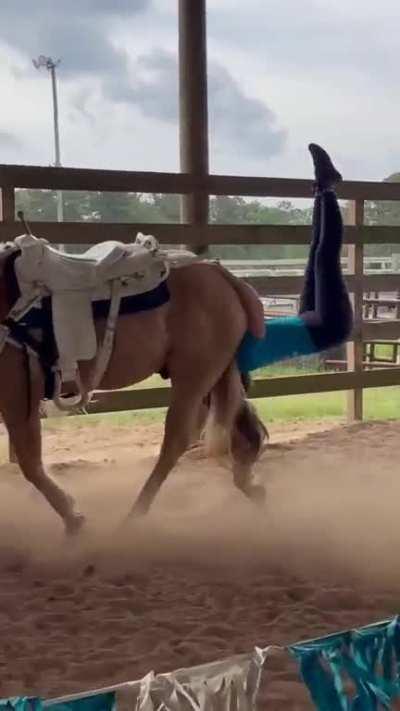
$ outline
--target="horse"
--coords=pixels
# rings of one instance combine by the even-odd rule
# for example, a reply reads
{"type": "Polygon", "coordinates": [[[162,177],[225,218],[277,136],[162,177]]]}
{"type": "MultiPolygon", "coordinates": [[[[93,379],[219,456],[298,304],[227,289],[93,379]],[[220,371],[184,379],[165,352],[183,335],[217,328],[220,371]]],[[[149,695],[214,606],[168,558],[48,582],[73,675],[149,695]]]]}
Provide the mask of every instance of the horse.
{"type": "MultiPolygon", "coordinates": [[[[147,513],[162,485],[180,457],[199,436],[204,431],[205,453],[210,456],[230,451],[234,484],[252,501],[259,503],[264,499],[264,488],[254,483],[252,470],[261,450],[267,432],[246,397],[246,383],[239,371],[234,358],[246,330],[261,338],[264,331],[263,307],[255,291],[220,265],[207,262],[195,262],[170,271],[167,282],[169,301],[148,311],[119,315],[111,358],[99,386],[101,390],[120,389],[144,380],[157,372],[171,379],[171,397],[165,420],[164,434],[158,460],[128,514],[128,518],[147,513]]],[[[7,342],[0,356],[0,409],[17,461],[24,476],[44,497],[63,522],[67,534],[78,534],[85,522],[85,517],[76,507],[74,500],[46,471],[43,462],[40,412],[45,390],[44,375],[37,358],[27,351],[7,342]]],[[[11,307],[7,265],[10,258],[6,249],[0,252],[0,324],[7,316],[11,307]]],[[[95,361],[79,361],[79,372],[82,384],[90,383],[95,361]]],[[[98,344],[104,336],[106,320],[98,317],[95,322],[98,344]]]]}

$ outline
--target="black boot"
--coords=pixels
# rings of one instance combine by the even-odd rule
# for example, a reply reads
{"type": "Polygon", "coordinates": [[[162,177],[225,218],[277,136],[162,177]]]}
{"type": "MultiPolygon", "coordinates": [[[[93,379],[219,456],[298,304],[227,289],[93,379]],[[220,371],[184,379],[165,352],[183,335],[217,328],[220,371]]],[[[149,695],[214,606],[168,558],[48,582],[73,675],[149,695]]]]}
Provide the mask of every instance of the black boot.
{"type": "Polygon", "coordinates": [[[328,190],[333,188],[342,181],[342,176],[335,168],[329,156],[326,151],[316,144],[312,143],[308,145],[313,161],[316,181],[315,184],[316,191],[328,190]]]}

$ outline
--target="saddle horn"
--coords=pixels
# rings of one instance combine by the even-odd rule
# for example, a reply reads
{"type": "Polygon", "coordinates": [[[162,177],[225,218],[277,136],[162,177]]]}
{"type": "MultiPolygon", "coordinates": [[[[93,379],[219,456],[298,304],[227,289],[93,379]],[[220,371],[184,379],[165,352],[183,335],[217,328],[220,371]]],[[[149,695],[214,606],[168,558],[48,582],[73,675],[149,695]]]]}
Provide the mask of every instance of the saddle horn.
{"type": "Polygon", "coordinates": [[[23,225],[27,234],[31,236],[32,236],[32,233],[30,227],[28,223],[25,219],[23,210],[19,210],[17,213],[17,217],[19,218],[23,225]]]}

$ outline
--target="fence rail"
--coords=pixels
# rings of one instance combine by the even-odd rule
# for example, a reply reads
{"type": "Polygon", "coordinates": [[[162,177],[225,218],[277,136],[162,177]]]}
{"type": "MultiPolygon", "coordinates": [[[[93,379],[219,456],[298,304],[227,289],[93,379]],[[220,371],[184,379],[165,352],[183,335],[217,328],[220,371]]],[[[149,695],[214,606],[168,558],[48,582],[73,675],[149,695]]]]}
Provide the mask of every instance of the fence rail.
{"type": "MultiPolygon", "coordinates": [[[[192,225],[168,223],[116,223],[94,222],[41,222],[32,221],[33,231],[54,243],[77,244],[93,244],[106,239],[112,239],[129,242],[138,231],[156,234],[160,242],[166,244],[194,244],[200,241],[207,245],[282,245],[308,245],[310,241],[310,227],[301,225],[192,225]]],[[[398,244],[400,240],[400,228],[385,226],[355,226],[347,225],[345,229],[345,244],[398,244]]],[[[21,233],[21,224],[13,219],[0,223],[0,241],[8,241],[21,233]]]]}
{"type": "MultiPolygon", "coordinates": [[[[348,414],[351,419],[362,419],[362,394],[364,388],[400,385],[400,368],[363,369],[363,341],[370,339],[398,339],[400,335],[400,320],[363,320],[363,292],[382,291],[400,291],[400,273],[364,273],[364,246],[368,244],[400,244],[400,229],[394,226],[364,226],[364,203],[368,200],[400,200],[400,183],[350,182],[339,185],[338,197],[349,201],[350,223],[345,229],[345,242],[348,246],[348,274],[346,280],[354,302],[355,326],[351,341],[348,346],[348,372],[283,377],[255,380],[250,395],[255,398],[344,390],[348,392],[348,414]]],[[[11,240],[21,232],[21,224],[15,220],[15,190],[19,188],[54,190],[129,192],[154,192],[194,196],[200,200],[209,195],[230,195],[293,198],[311,198],[313,183],[309,180],[212,175],[198,176],[186,173],[181,174],[0,165],[1,210],[0,241],[11,240]]],[[[184,244],[200,250],[211,245],[278,245],[307,245],[310,240],[310,227],[302,225],[244,225],[66,222],[31,222],[35,234],[55,243],[74,244],[92,244],[108,239],[130,242],[138,231],[154,233],[162,244],[184,244]]],[[[171,392],[168,387],[99,393],[89,409],[92,413],[167,406],[171,392]]],[[[245,278],[264,296],[275,296],[301,293],[302,276],[288,275],[270,276],[254,275],[245,278]]]]}
{"type": "MultiPolygon", "coordinates": [[[[205,176],[186,173],[172,173],[141,171],[125,171],[15,165],[0,164],[0,186],[4,188],[17,188],[82,191],[128,192],[151,193],[156,192],[170,194],[204,193],[208,195],[228,195],[261,197],[310,198],[312,194],[313,181],[305,179],[236,176],[211,174],[205,176]]],[[[356,200],[400,200],[400,183],[388,183],[369,181],[345,181],[336,188],[339,199],[356,200]]]]}
{"type": "MultiPolygon", "coordinates": [[[[384,366],[380,369],[356,373],[351,371],[332,373],[318,373],[310,375],[275,377],[268,379],[255,379],[252,384],[250,392],[250,397],[255,399],[259,398],[282,396],[339,391],[350,391],[356,388],[371,388],[396,385],[400,384],[400,368],[384,366]]],[[[159,387],[155,388],[143,388],[132,390],[110,391],[96,393],[95,401],[89,405],[88,410],[90,414],[131,410],[137,410],[167,407],[170,400],[170,387],[159,387]]]]}

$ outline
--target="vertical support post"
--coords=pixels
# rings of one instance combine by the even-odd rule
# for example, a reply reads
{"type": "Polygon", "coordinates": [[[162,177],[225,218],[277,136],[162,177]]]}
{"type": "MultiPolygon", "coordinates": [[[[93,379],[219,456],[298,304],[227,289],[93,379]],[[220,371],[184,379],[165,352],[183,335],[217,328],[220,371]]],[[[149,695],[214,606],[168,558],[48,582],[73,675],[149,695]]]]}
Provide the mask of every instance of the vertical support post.
{"type": "MultiPolygon", "coordinates": [[[[363,369],[363,337],[362,333],[363,317],[363,278],[364,268],[363,264],[364,252],[364,247],[362,242],[357,239],[356,243],[348,246],[348,262],[349,272],[354,275],[354,289],[352,298],[354,313],[354,330],[353,341],[347,344],[347,364],[348,370],[352,370],[356,373],[361,373],[363,369]]],[[[363,420],[363,388],[356,388],[348,392],[347,397],[347,415],[348,421],[363,420]]],[[[364,223],[364,201],[359,199],[350,203],[349,223],[358,227],[362,227],[364,223]]]]}
{"type": "MultiPolygon", "coordinates": [[[[379,315],[379,304],[375,303],[372,308],[372,317],[373,319],[377,319],[379,315]]],[[[373,291],[373,298],[377,300],[379,299],[379,291],[375,291],[374,293],[373,291]]]]}
{"type": "Polygon", "coordinates": [[[15,195],[14,188],[6,187],[1,188],[0,215],[1,222],[15,222],[15,195]]]}
{"type": "MultiPolygon", "coordinates": [[[[60,144],[59,125],[58,100],[57,93],[56,68],[56,63],[53,62],[49,67],[51,76],[53,104],[53,118],[54,128],[55,150],[55,166],[60,168],[61,164],[60,144]]],[[[63,222],[63,195],[60,189],[57,193],[57,222],[63,222]]],[[[63,246],[61,251],[64,251],[63,246]]]]}
{"type": "MultiPolygon", "coordinates": [[[[180,118],[180,158],[181,172],[187,173],[200,181],[209,174],[208,120],[207,65],[206,8],[206,0],[179,0],[179,96],[180,118]]],[[[204,227],[208,222],[209,196],[204,190],[198,189],[191,193],[181,197],[181,222],[204,227]]],[[[199,254],[206,252],[208,246],[199,238],[198,243],[190,247],[199,254]]]]}
{"type": "MultiPolygon", "coordinates": [[[[2,222],[15,222],[15,192],[13,187],[1,188],[0,213],[0,218],[2,222]]],[[[8,455],[10,463],[16,463],[17,461],[16,454],[9,438],[8,443],[8,455]]]]}
{"type": "Polygon", "coordinates": [[[370,356],[370,361],[373,362],[374,362],[376,358],[375,349],[375,345],[377,345],[373,342],[370,342],[370,352],[369,350],[370,356]]]}
{"type": "Polygon", "coordinates": [[[400,319],[400,290],[397,290],[395,294],[396,302],[395,315],[395,319],[398,320],[400,319]]]}

